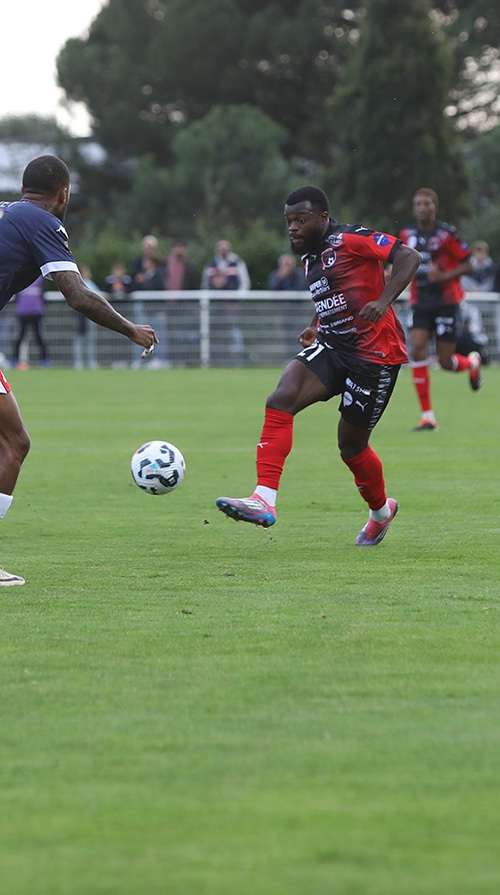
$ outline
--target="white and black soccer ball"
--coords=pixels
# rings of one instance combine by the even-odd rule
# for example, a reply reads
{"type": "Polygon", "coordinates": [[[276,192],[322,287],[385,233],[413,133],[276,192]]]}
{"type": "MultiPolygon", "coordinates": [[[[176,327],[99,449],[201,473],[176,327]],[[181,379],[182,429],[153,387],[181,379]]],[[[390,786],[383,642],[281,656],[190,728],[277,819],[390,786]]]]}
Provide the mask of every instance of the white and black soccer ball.
{"type": "Polygon", "coordinates": [[[161,495],[170,493],[180,485],[185,475],[185,462],[182,454],[177,447],[168,442],[156,440],[145,443],[133,454],[131,462],[132,477],[139,488],[152,495],[161,495]]]}

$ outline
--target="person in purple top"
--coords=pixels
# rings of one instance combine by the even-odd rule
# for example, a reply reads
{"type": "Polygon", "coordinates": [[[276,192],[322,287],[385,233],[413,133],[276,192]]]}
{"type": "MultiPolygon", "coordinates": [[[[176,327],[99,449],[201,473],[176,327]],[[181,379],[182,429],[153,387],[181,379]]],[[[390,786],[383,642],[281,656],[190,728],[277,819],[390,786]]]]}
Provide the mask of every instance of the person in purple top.
{"type": "Polygon", "coordinates": [[[19,363],[19,354],[21,346],[28,332],[32,331],[40,352],[40,359],[42,366],[48,366],[49,362],[47,345],[43,336],[41,325],[45,314],[44,285],[43,277],[41,276],[16,296],[16,314],[18,321],[18,333],[13,346],[13,365],[19,368],[27,366],[19,363]]]}
{"type": "MultiPolygon", "coordinates": [[[[0,202],[0,309],[4,307],[11,297],[27,288],[41,275],[52,279],[70,307],[101,326],[122,334],[149,353],[158,341],[154,331],[149,325],[137,325],[120,315],[108,301],[88,288],[83,280],[68,244],[68,235],[64,226],[64,220],[70,197],[70,173],[65,163],[54,155],[42,155],[29,162],[23,173],[20,202],[0,202]]],[[[21,466],[29,450],[30,441],[9,383],[0,370],[0,520],[4,517],[12,502],[12,496],[21,466]]],[[[20,585],[25,583],[23,578],[0,569],[0,586],[20,585]]]]}

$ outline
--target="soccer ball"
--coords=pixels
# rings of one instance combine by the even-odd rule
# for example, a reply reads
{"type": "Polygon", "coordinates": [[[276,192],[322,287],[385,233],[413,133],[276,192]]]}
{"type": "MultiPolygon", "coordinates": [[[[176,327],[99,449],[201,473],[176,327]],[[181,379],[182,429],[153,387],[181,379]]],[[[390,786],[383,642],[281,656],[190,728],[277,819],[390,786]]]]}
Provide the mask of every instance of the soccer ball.
{"type": "Polygon", "coordinates": [[[185,470],[185,463],[182,453],[173,444],[162,441],[151,441],[142,445],[133,455],[131,461],[131,470],[134,481],[141,489],[152,495],[161,495],[169,493],[179,486],[184,478],[185,470]]]}

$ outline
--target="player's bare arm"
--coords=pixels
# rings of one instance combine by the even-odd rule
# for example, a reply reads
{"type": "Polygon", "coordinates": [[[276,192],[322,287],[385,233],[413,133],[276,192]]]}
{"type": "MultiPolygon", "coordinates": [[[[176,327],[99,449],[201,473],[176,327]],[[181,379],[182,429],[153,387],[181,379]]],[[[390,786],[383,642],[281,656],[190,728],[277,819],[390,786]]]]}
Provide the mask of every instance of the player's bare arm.
{"type": "Polygon", "coordinates": [[[471,273],[473,269],[470,259],[467,259],[455,267],[448,270],[441,270],[435,263],[431,266],[427,274],[427,278],[429,282],[438,283],[445,282],[471,273]]]}
{"type": "Polygon", "coordinates": [[[104,298],[87,288],[79,273],[72,271],[57,271],[51,273],[52,278],[65,299],[69,306],[97,324],[126,336],[133,342],[145,348],[149,348],[159,341],[150,325],[136,325],[118,313],[114,307],[104,298]]]}
{"type": "Polygon", "coordinates": [[[391,275],[382,293],[377,301],[367,303],[360,311],[360,316],[364,319],[377,323],[381,320],[391,305],[411,281],[422,261],[421,255],[415,250],[407,245],[401,244],[394,253],[391,275]]]}
{"type": "Polygon", "coordinates": [[[308,347],[314,343],[317,334],[318,318],[317,314],[315,314],[312,319],[311,324],[302,331],[299,336],[298,340],[303,347],[308,347]]]}

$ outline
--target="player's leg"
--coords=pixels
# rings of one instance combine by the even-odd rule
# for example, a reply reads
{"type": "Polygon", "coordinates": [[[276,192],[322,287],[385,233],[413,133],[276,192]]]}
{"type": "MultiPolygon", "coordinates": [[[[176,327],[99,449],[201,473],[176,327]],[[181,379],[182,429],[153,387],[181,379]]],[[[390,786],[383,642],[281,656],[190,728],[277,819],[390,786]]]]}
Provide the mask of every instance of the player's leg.
{"type": "Polygon", "coordinates": [[[22,343],[26,336],[27,328],[26,316],[22,315],[18,317],[18,333],[17,337],[14,342],[12,350],[12,360],[14,365],[17,365],[19,361],[19,357],[20,349],[22,343]]]}
{"type": "Polygon", "coordinates": [[[47,345],[42,334],[42,327],[43,317],[38,315],[32,317],[32,324],[34,336],[40,352],[40,358],[42,365],[48,365],[48,352],[47,345]]]}
{"type": "Polygon", "coordinates": [[[0,495],[12,495],[22,464],[29,450],[30,442],[28,434],[24,426],[18,407],[17,402],[3,376],[0,371],[0,495]]]}
{"type": "MultiPolygon", "coordinates": [[[[19,473],[22,464],[29,450],[30,442],[22,421],[17,403],[8,384],[0,372],[0,521],[5,516],[12,502],[12,495],[19,473]]],[[[0,586],[7,586],[15,584],[24,584],[24,579],[0,569],[0,586]]]]}
{"type": "Polygon", "coordinates": [[[457,373],[465,371],[469,373],[470,386],[475,392],[482,386],[482,364],[481,355],[476,351],[472,351],[466,356],[457,353],[456,348],[458,313],[458,306],[452,306],[436,319],[437,333],[437,352],[440,365],[443,369],[457,373]]]}
{"type": "Polygon", "coordinates": [[[410,327],[409,336],[411,355],[411,367],[413,381],[421,411],[421,419],[419,425],[414,427],[414,431],[436,430],[437,426],[431,400],[430,377],[428,358],[428,348],[430,336],[430,329],[421,325],[425,322],[425,317],[417,310],[412,312],[413,323],[410,327]]]}
{"type": "Polygon", "coordinates": [[[382,462],[369,443],[371,432],[383,413],[393,392],[399,371],[399,367],[369,365],[373,372],[363,377],[361,371],[353,372],[347,381],[340,406],[341,416],[338,427],[338,441],[341,458],[353,474],[355,484],[362,498],[368,504],[370,517],[368,522],[357,537],[356,544],[366,546],[376,545],[381,541],[398,510],[398,503],[392,498],[387,498],[382,462]]]}
{"type": "MultiPolygon", "coordinates": [[[[275,390],[267,399],[264,422],[257,448],[256,466],[257,470],[257,485],[252,495],[248,498],[219,498],[216,502],[218,508],[228,516],[238,521],[247,521],[267,528],[276,521],[276,499],[281,477],[286,459],[292,448],[293,440],[293,421],[296,413],[316,402],[327,400],[329,396],[328,389],[318,377],[311,367],[300,360],[293,359],[286,368],[275,390]]],[[[310,348],[300,354],[314,353],[310,348]]]]}

